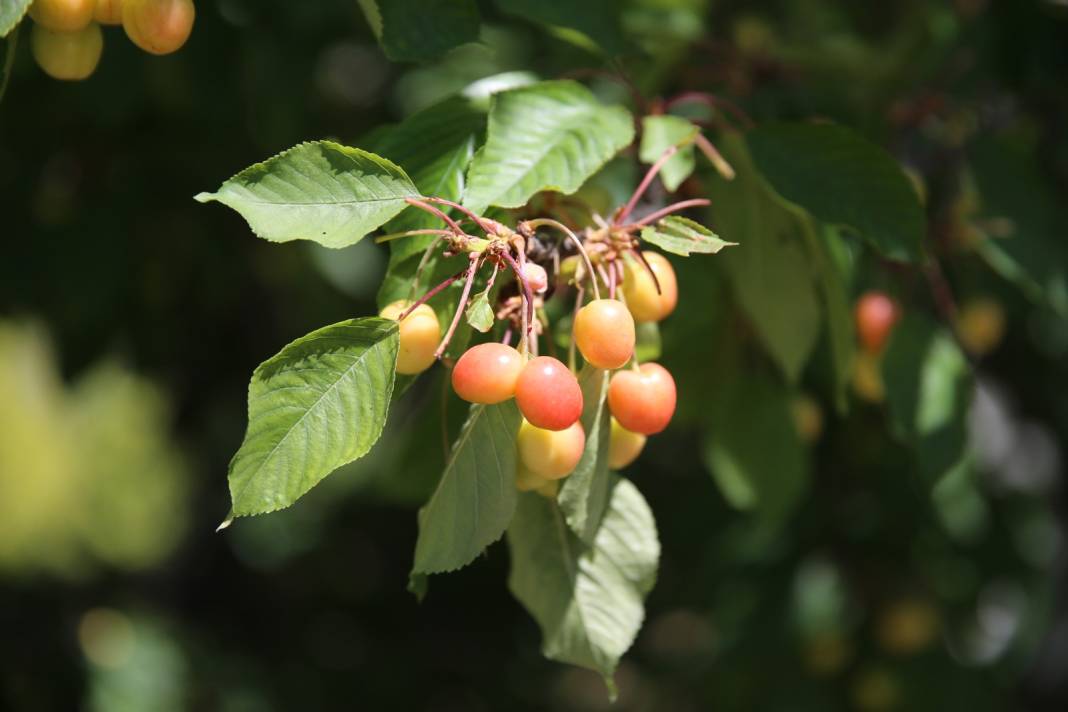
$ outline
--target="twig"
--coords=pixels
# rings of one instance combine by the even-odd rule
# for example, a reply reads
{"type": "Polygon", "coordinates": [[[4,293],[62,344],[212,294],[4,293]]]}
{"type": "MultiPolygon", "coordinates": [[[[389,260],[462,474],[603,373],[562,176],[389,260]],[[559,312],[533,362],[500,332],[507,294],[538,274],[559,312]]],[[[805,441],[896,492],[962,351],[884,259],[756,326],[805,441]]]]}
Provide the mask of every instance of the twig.
{"type": "Polygon", "coordinates": [[[709,160],[720,174],[727,180],[733,180],[736,174],[733,168],[711,142],[710,142],[703,134],[699,133],[695,136],[694,142],[709,160]]]}
{"type": "Polygon", "coordinates": [[[650,168],[647,172],[627,203],[613,221],[613,224],[618,226],[628,217],[648,187],[664,165],[678,150],[678,146],[672,145],[667,148],[650,168]]]}
{"type": "Polygon", "coordinates": [[[521,268],[512,256],[505,251],[500,254],[508,263],[523,290],[522,295],[525,302],[521,309],[523,333],[521,339],[521,352],[525,353],[531,350],[530,346],[533,315],[533,293],[528,282],[522,272],[521,268]]]}
{"type": "Polygon", "coordinates": [[[411,205],[419,208],[434,215],[444,221],[458,237],[465,234],[458,224],[450,217],[442,211],[420,200],[413,198],[406,198],[404,201],[411,205]]]}
{"type": "Polygon", "coordinates": [[[591,260],[582,243],[574,232],[565,225],[555,220],[548,218],[541,218],[533,220],[525,221],[523,224],[531,228],[536,228],[543,225],[552,227],[564,233],[573,243],[584,261],[587,271],[593,281],[593,288],[595,299],[600,299],[599,289],[594,278],[594,270],[591,260]]]}
{"type": "Polygon", "coordinates": [[[463,290],[452,321],[449,328],[434,354],[436,359],[440,359],[448,345],[462,316],[473,285],[479,259],[478,255],[472,254],[469,259],[469,265],[463,290]]]}
{"type": "Polygon", "coordinates": [[[457,273],[439,284],[425,294],[417,301],[411,305],[398,317],[397,322],[401,321],[421,305],[425,303],[430,299],[454,282],[456,280],[465,274],[466,270],[457,273]]]}
{"type": "Polygon", "coordinates": [[[430,202],[446,205],[460,211],[472,220],[487,234],[497,234],[493,226],[488,224],[487,219],[477,215],[467,208],[455,202],[446,199],[435,197],[424,198],[430,202]]]}
{"type": "Polygon", "coordinates": [[[432,235],[445,236],[454,234],[450,230],[436,229],[420,229],[388,234],[376,237],[373,241],[377,244],[380,244],[402,238],[421,235],[432,235]]]}

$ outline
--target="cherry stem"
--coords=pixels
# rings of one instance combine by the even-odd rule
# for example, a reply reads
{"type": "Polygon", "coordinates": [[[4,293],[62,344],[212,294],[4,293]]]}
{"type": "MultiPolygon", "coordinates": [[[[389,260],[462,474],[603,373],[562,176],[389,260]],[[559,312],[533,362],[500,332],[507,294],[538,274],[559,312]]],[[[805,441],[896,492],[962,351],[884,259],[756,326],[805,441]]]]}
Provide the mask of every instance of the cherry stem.
{"type": "Polygon", "coordinates": [[[695,137],[694,142],[721,175],[728,180],[733,180],[736,174],[733,168],[711,142],[705,137],[699,133],[695,137]]]}
{"type": "Polygon", "coordinates": [[[669,109],[676,105],[684,103],[701,103],[712,108],[720,108],[731,114],[748,128],[754,127],[754,121],[737,105],[730,101],[708,93],[700,92],[684,92],[669,100],[665,104],[665,109],[669,109]]]}
{"type": "Polygon", "coordinates": [[[446,199],[434,197],[424,199],[429,202],[445,205],[458,210],[463,213],[478,225],[480,229],[487,234],[497,234],[496,229],[489,222],[494,222],[477,215],[467,208],[455,202],[446,199]]]}
{"type": "Polygon", "coordinates": [[[521,352],[531,351],[531,332],[533,328],[533,293],[528,282],[522,273],[522,269],[513,257],[505,251],[500,254],[506,260],[522,287],[524,303],[521,310],[523,334],[521,340],[521,352]]]}
{"type": "Polygon", "coordinates": [[[426,293],[418,300],[411,305],[403,312],[399,316],[397,321],[400,322],[421,305],[425,303],[446,288],[455,281],[465,274],[465,271],[460,271],[445,280],[426,293]]]}
{"type": "Polygon", "coordinates": [[[574,372],[576,369],[576,347],[574,335],[574,322],[583,303],[585,291],[584,287],[578,287],[572,321],[572,331],[568,351],[568,361],[570,370],[574,372]]]}
{"type": "Polygon", "coordinates": [[[505,345],[510,345],[512,335],[512,331],[511,327],[507,327],[505,331],[501,340],[501,343],[505,345]]]}
{"type": "Polygon", "coordinates": [[[413,198],[406,198],[405,200],[408,204],[421,209],[429,213],[434,215],[446,223],[457,237],[465,234],[458,224],[450,217],[442,211],[420,200],[413,198]]]}
{"type": "Polygon", "coordinates": [[[652,213],[630,225],[624,226],[625,229],[645,226],[673,213],[692,207],[703,207],[712,204],[708,199],[699,198],[697,199],[690,199],[674,203],[652,213]]]}
{"type": "Polygon", "coordinates": [[[608,271],[609,281],[608,279],[609,295],[609,299],[615,299],[616,295],[617,278],[616,271],[610,264],[608,271]]]}
{"type": "Polygon", "coordinates": [[[631,251],[642,264],[653,280],[656,288],[658,296],[662,293],[660,284],[657,276],[640,250],[632,249],[631,251]]]}
{"type": "Polygon", "coordinates": [[[479,256],[472,254],[469,259],[469,265],[462,294],[457,306],[454,316],[449,328],[434,354],[436,359],[440,359],[448,345],[462,316],[472,288],[478,264],[479,256]]]}
{"type": "Polygon", "coordinates": [[[419,229],[387,234],[375,238],[375,243],[379,244],[406,237],[421,235],[434,235],[445,236],[453,234],[452,231],[440,229],[419,229]]]}
{"type": "Polygon", "coordinates": [[[621,225],[631,213],[638,202],[653,180],[665,164],[678,150],[678,146],[672,145],[665,149],[659,158],[652,165],[645,175],[629,200],[613,221],[613,225],[621,225]]]}
{"type": "Polygon", "coordinates": [[[594,269],[590,258],[584,247],[579,239],[573,231],[565,225],[553,219],[547,218],[541,218],[533,220],[525,221],[524,225],[532,228],[536,228],[543,225],[554,228],[564,233],[573,243],[584,261],[587,271],[591,278],[595,299],[600,299],[599,289],[596,282],[594,269]]]}

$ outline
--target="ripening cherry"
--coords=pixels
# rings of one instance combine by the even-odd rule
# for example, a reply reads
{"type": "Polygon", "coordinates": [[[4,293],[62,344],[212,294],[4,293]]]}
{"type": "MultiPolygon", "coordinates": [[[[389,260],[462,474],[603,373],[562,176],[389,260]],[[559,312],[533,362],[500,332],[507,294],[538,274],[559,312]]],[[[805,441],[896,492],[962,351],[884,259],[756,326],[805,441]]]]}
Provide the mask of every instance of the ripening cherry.
{"type": "Polygon", "coordinates": [[[612,414],[624,429],[644,435],[651,435],[661,432],[672,418],[676,405],[676,385],[670,373],[658,364],[649,362],[641,365],[639,371],[629,370],[619,371],[611,378],[608,395],[608,402],[612,414]]]}
{"type": "Polygon", "coordinates": [[[623,292],[627,305],[635,320],[641,322],[660,321],[667,317],[676,307],[678,295],[675,272],[669,261],[662,255],[655,252],[643,251],[642,253],[651,270],[656,276],[656,282],[642,263],[637,260],[628,260],[623,285],[623,292]],[[660,287],[660,292],[656,291],[658,282],[660,287]]]}
{"type": "Polygon", "coordinates": [[[587,304],[580,309],[574,320],[573,333],[576,344],[586,361],[600,369],[616,369],[626,364],[632,357],[635,345],[635,330],[634,319],[624,303],[614,299],[597,299],[587,304]]]}
{"type": "Polygon", "coordinates": [[[474,345],[459,358],[452,371],[451,378],[454,390],[461,398],[469,402],[484,404],[497,404],[515,396],[517,382],[526,362],[516,349],[506,344],[491,342],[474,345]]]}
{"type": "Polygon", "coordinates": [[[56,32],[73,32],[85,29],[92,20],[95,8],[95,0],[36,0],[30,9],[29,14],[33,20],[44,28],[56,32]]]}
{"type": "MultiPolygon", "coordinates": [[[[412,375],[420,373],[431,367],[435,360],[435,352],[441,337],[440,326],[436,313],[427,304],[421,304],[399,323],[399,345],[396,370],[401,375],[412,375]]],[[[390,304],[381,311],[380,316],[389,319],[396,320],[408,308],[408,303],[402,300],[390,304]]]]}
{"type": "Polygon", "coordinates": [[[127,35],[133,43],[150,54],[162,55],[171,53],[182,47],[190,36],[195,17],[195,10],[192,0],[124,0],[122,23],[127,35]]]}
{"type": "Polygon", "coordinates": [[[555,498],[559,489],[559,481],[545,478],[534,473],[527,468],[520,462],[517,468],[516,486],[519,491],[526,492],[532,491],[548,498],[555,498]]]}
{"type": "Polygon", "coordinates": [[[96,0],[94,18],[98,23],[106,25],[122,25],[123,0],[96,0]]]}
{"type": "Polygon", "coordinates": [[[526,419],[536,427],[553,431],[565,430],[578,421],[583,409],[583,398],[581,389],[574,374],[561,362],[555,358],[543,356],[529,361],[522,370],[516,385],[515,395],[518,407],[526,419]]]}
{"type": "Polygon", "coordinates": [[[577,421],[565,429],[553,431],[539,428],[524,420],[520,427],[517,437],[517,445],[521,467],[542,478],[553,480],[565,477],[573,471],[580,460],[585,447],[585,434],[581,424],[577,421]]]}
{"type": "Polygon", "coordinates": [[[546,270],[538,264],[526,262],[521,270],[524,277],[533,293],[538,294],[545,292],[548,285],[548,276],[546,270]]]}
{"type": "Polygon", "coordinates": [[[611,425],[608,458],[608,465],[610,469],[617,470],[629,465],[639,456],[647,441],[647,436],[627,430],[613,417],[611,421],[611,425]]]}
{"type": "Polygon", "coordinates": [[[38,65],[50,76],[58,80],[78,81],[89,77],[95,70],[102,54],[103,40],[100,27],[94,23],[74,32],[54,32],[39,24],[34,25],[31,34],[31,51],[38,65]]]}
{"type": "Polygon", "coordinates": [[[881,353],[888,339],[891,330],[898,317],[898,311],[896,305],[884,292],[870,291],[862,295],[858,300],[855,306],[855,319],[858,336],[862,346],[870,353],[875,354],[881,353]]]}

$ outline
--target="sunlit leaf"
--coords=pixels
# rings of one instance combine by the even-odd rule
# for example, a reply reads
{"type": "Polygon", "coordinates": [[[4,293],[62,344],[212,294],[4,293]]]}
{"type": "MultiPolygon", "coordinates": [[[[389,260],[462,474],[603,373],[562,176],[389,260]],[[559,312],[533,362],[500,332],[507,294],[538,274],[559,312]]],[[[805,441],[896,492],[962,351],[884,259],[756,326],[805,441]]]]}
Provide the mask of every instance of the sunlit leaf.
{"type": "Polygon", "coordinates": [[[0,4],[0,38],[6,37],[19,23],[27,13],[34,0],[3,0],[0,4]]]}
{"type": "Polygon", "coordinates": [[[658,246],[668,252],[682,256],[688,256],[693,253],[708,254],[715,254],[725,247],[738,245],[738,243],[724,241],[709,229],[690,219],[679,216],[669,216],[658,221],[655,226],[644,228],[641,233],[642,240],[658,246]]]}
{"type": "Polygon", "coordinates": [[[559,505],[569,526],[587,543],[592,542],[608,501],[609,489],[608,442],[610,433],[609,416],[606,400],[610,373],[587,364],[579,374],[579,380],[583,393],[584,411],[580,419],[586,435],[586,447],[576,468],[562,483],[558,497],[559,505]]]}
{"type": "Polygon", "coordinates": [[[670,192],[674,192],[693,172],[695,164],[693,140],[699,131],[698,127],[688,120],[677,116],[664,114],[644,117],[642,135],[639,151],[639,157],[642,162],[649,164],[655,163],[670,146],[677,146],[679,150],[664,163],[659,174],[665,188],[670,192]]]}

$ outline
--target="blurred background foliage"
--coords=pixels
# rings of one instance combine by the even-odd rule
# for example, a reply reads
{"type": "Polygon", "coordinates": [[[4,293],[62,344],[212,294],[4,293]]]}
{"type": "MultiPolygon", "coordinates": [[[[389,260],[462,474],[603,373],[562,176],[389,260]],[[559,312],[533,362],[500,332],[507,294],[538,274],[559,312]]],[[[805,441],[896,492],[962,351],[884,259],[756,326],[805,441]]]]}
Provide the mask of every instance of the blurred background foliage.
{"type": "MultiPolygon", "coordinates": [[[[879,4],[824,0],[635,0],[579,3],[479,2],[478,40],[421,65],[389,60],[354,1],[202,0],[189,46],[170,58],[149,58],[108,31],[102,65],[89,81],[71,86],[46,79],[21,45],[0,114],[0,184],[5,248],[0,273],[0,708],[18,710],[603,709],[607,704],[597,675],[543,661],[536,627],[505,591],[506,557],[500,547],[460,574],[439,577],[421,606],[404,591],[416,531],[414,511],[433,486],[462,410],[446,393],[440,368],[409,391],[372,455],[328,479],[288,511],[238,522],[222,536],[212,531],[227,512],[226,464],[245,430],[245,388],[252,368],[282,345],[320,325],[371,312],[387,253],[368,240],[338,253],[303,244],[272,245],[254,238],[237,215],[190,199],[245,166],[308,138],[335,137],[354,143],[449,94],[566,75],[588,78],[603,96],[628,102],[628,90],[598,72],[623,71],[648,100],[698,89],[734,100],[757,122],[822,116],[852,127],[894,153],[924,198],[930,250],[961,309],[953,326],[971,357],[965,362],[940,313],[928,274],[878,261],[853,238],[826,227],[808,237],[840,275],[850,300],[869,287],[892,292],[908,312],[883,364],[860,364],[845,410],[828,387],[826,334],[799,334],[816,353],[795,386],[784,383],[753,314],[806,300],[813,283],[790,278],[772,300],[733,287],[739,267],[723,261],[675,260],[684,299],[659,336],[682,396],[677,423],[627,472],[656,512],[664,556],[643,632],[619,671],[620,710],[1060,710],[1068,707],[1068,612],[1064,592],[1064,445],[1068,437],[1068,220],[1068,7],[1058,0],[913,0],[879,4]],[[930,422],[955,424],[952,448],[906,417],[919,373],[937,396],[930,422]]],[[[617,203],[635,179],[626,160],[605,170],[583,193],[617,203]]],[[[731,221],[732,189],[704,170],[687,189],[728,202],[712,222],[731,221]]]]}

